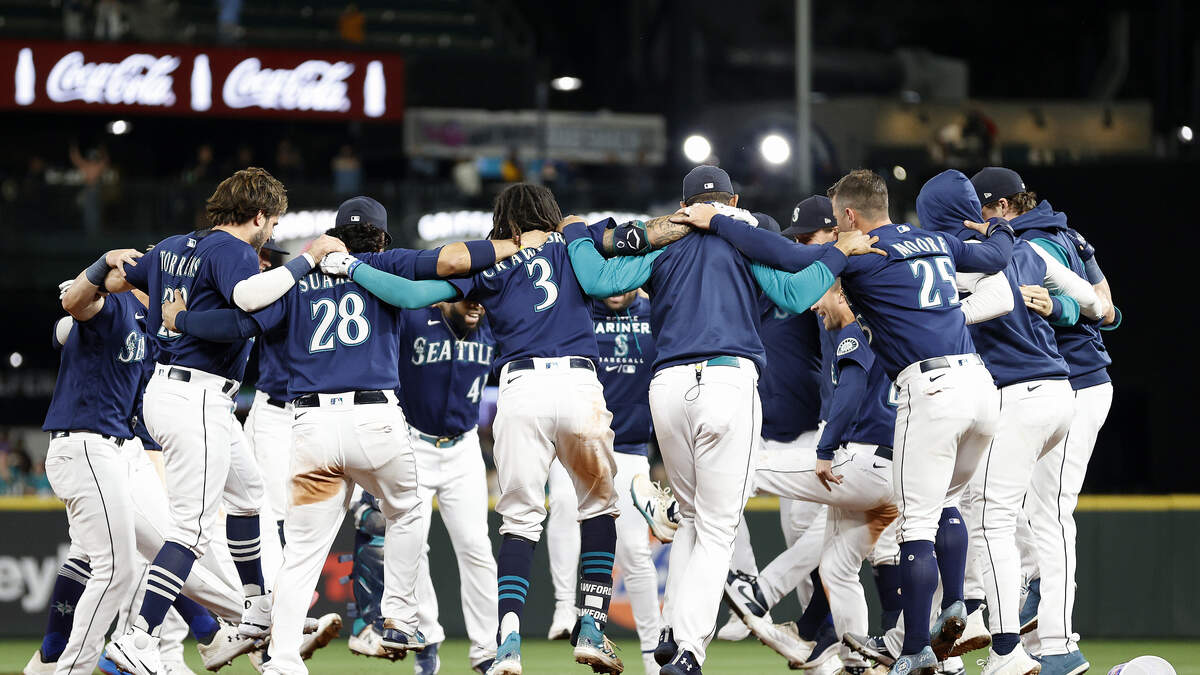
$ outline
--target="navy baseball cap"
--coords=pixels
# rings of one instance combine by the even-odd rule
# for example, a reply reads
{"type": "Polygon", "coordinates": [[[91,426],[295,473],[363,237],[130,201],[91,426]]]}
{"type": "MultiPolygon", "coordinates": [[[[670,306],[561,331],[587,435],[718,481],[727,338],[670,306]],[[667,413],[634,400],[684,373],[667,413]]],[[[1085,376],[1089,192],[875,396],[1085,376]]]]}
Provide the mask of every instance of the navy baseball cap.
{"type": "Polygon", "coordinates": [[[792,220],[790,226],[782,232],[783,235],[792,238],[798,235],[811,233],[822,229],[836,227],[836,222],[832,209],[832,202],[828,197],[821,195],[815,195],[804,200],[797,204],[792,213],[792,220]]]}
{"type": "Polygon", "coordinates": [[[286,255],[290,253],[281,247],[272,237],[265,242],[261,248],[262,251],[274,252],[286,255]]]}
{"type": "Polygon", "coordinates": [[[387,233],[387,213],[385,207],[374,199],[366,196],[356,196],[345,201],[339,206],[335,220],[335,227],[340,226],[359,223],[367,223],[387,233]]]}
{"type": "Polygon", "coordinates": [[[778,233],[780,232],[780,226],[774,218],[764,213],[759,212],[755,212],[751,214],[758,222],[758,228],[760,229],[778,233]]]}
{"type": "Polygon", "coordinates": [[[707,192],[726,192],[733,195],[734,191],[729,174],[718,167],[710,165],[701,165],[692,169],[685,177],[683,181],[683,201],[687,201],[690,197],[707,192]]]}
{"type": "Polygon", "coordinates": [[[987,204],[1026,191],[1025,184],[1018,173],[1008,168],[991,166],[984,168],[971,177],[971,182],[981,204],[987,204]]]}

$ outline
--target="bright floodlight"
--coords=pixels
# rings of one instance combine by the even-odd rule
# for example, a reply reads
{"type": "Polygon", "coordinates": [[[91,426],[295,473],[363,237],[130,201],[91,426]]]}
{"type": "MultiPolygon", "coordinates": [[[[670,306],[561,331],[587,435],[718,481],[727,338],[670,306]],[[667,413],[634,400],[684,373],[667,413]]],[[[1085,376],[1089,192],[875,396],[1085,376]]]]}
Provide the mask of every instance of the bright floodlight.
{"type": "Polygon", "coordinates": [[[713,149],[708,139],[700,135],[691,135],[685,139],[683,146],[683,151],[688,160],[694,163],[700,163],[709,158],[713,149]]]}
{"type": "Polygon", "coordinates": [[[895,179],[899,181],[903,181],[907,179],[907,174],[906,170],[903,166],[897,165],[892,168],[892,173],[895,179]]]}
{"type": "Polygon", "coordinates": [[[24,359],[22,354],[18,352],[14,352],[9,355],[8,360],[11,367],[15,368],[19,368],[23,363],[24,359]]]}
{"type": "Polygon", "coordinates": [[[784,137],[778,134],[769,134],[762,139],[760,146],[760,151],[764,159],[769,163],[778,165],[786,162],[790,155],[790,145],[784,137]]]}
{"type": "Polygon", "coordinates": [[[1190,143],[1193,139],[1194,135],[1192,128],[1188,125],[1184,125],[1179,128],[1178,133],[1180,140],[1186,143],[1190,143]]]}
{"type": "Polygon", "coordinates": [[[573,91],[579,89],[583,83],[580,78],[569,76],[563,76],[552,79],[550,84],[553,89],[560,91],[573,91]]]}
{"type": "Polygon", "coordinates": [[[125,134],[129,131],[130,127],[129,123],[124,120],[115,120],[108,125],[108,131],[113,135],[119,136],[125,134]]]}

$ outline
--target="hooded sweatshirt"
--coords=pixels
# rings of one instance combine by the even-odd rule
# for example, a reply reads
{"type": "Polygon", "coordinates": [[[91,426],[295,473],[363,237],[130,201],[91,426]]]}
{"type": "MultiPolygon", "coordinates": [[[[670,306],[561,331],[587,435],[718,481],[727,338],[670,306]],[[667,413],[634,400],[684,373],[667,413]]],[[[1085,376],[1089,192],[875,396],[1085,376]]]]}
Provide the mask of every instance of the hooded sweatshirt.
{"type": "MultiPolygon", "coordinates": [[[[1102,338],[1098,322],[1081,318],[1078,323],[1068,326],[1054,326],[1055,338],[1060,352],[1070,369],[1070,381],[1073,389],[1078,390],[1111,381],[1106,368],[1112,363],[1102,338]]],[[[1079,276],[1087,278],[1086,266],[1079,256],[1064,213],[1054,211],[1048,201],[1044,200],[1032,210],[1013,219],[1010,223],[1020,239],[1041,246],[1079,276]]]]}
{"type": "MultiPolygon", "coordinates": [[[[1018,241],[1013,248],[1013,256],[1003,273],[1014,296],[1014,307],[1011,312],[990,320],[968,326],[975,346],[999,387],[1036,380],[1065,379],[1068,374],[1067,365],[1057,351],[1053,329],[1048,322],[1025,306],[1019,289],[1020,285],[1042,285],[1046,274],[1046,264],[1027,242],[1018,241]]],[[[980,203],[968,178],[958,170],[947,170],[929,180],[922,188],[917,198],[916,207],[922,228],[941,232],[964,241],[974,239],[978,233],[963,226],[964,219],[976,222],[982,220],[980,203]]]]}

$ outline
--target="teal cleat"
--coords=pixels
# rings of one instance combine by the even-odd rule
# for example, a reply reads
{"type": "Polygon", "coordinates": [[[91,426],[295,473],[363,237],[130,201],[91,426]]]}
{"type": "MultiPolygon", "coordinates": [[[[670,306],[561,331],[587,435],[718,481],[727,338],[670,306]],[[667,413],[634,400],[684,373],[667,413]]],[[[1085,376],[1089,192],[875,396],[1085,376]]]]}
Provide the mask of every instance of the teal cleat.
{"type": "Polygon", "coordinates": [[[487,671],[487,675],[521,675],[522,671],[521,656],[521,638],[519,633],[515,631],[509,633],[499,647],[494,661],[487,671]]]}
{"type": "Polygon", "coordinates": [[[575,661],[581,664],[590,665],[594,673],[603,673],[618,674],[624,671],[622,660],[616,656],[613,643],[606,637],[597,625],[594,618],[590,614],[585,614],[580,617],[577,632],[577,638],[574,650],[575,661]]]}

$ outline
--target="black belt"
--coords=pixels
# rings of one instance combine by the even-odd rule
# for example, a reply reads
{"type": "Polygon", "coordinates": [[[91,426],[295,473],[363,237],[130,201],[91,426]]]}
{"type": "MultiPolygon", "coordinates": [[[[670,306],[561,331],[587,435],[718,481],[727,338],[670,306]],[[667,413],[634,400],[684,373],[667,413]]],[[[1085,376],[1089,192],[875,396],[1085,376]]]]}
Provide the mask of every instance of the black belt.
{"type": "MultiPolygon", "coordinates": [[[[951,367],[951,363],[948,357],[934,357],[920,362],[919,366],[921,372],[928,372],[933,370],[947,368],[951,367]]],[[[971,363],[982,363],[981,358],[977,355],[973,354],[969,357],[975,360],[971,363]]],[[[961,366],[961,361],[966,359],[959,359],[961,366]]]]}
{"type": "MultiPolygon", "coordinates": [[[[192,372],[183,369],[170,367],[167,374],[168,379],[186,382],[190,382],[192,376],[192,372]]],[[[236,387],[238,383],[231,379],[226,379],[224,384],[221,389],[222,393],[231,394],[236,387]]]]}
{"type": "Polygon", "coordinates": [[[874,453],[875,456],[891,461],[893,458],[893,449],[889,447],[880,445],[877,448],[874,453]]]}
{"type": "MultiPolygon", "coordinates": [[[[366,391],[357,391],[353,393],[353,403],[357,405],[368,404],[383,404],[388,402],[386,394],[380,390],[370,390],[366,391]]],[[[293,406],[297,408],[319,407],[321,404],[320,399],[320,395],[316,393],[311,393],[300,396],[293,401],[293,406]]]]}
{"type": "Polygon", "coordinates": [[[286,401],[269,397],[266,400],[267,404],[278,408],[283,409],[286,407],[286,401]]]}
{"type": "Polygon", "coordinates": [[[454,436],[442,436],[440,437],[427,434],[417,431],[418,437],[424,441],[431,444],[440,449],[452,447],[462,440],[465,436],[466,432],[460,433],[454,436]]]}
{"type": "Polygon", "coordinates": [[[118,447],[122,446],[127,439],[114,437],[114,436],[83,430],[74,430],[70,431],[55,431],[51,432],[51,438],[56,439],[68,437],[73,433],[77,434],[82,433],[94,434],[104,439],[115,443],[118,447]]]}
{"type": "MultiPolygon", "coordinates": [[[[507,365],[508,372],[528,370],[532,370],[536,368],[534,358],[526,358],[512,361],[507,365]]],[[[595,367],[591,360],[580,357],[571,357],[569,363],[569,368],[577,368],[595,371],[595,367]]]]}

